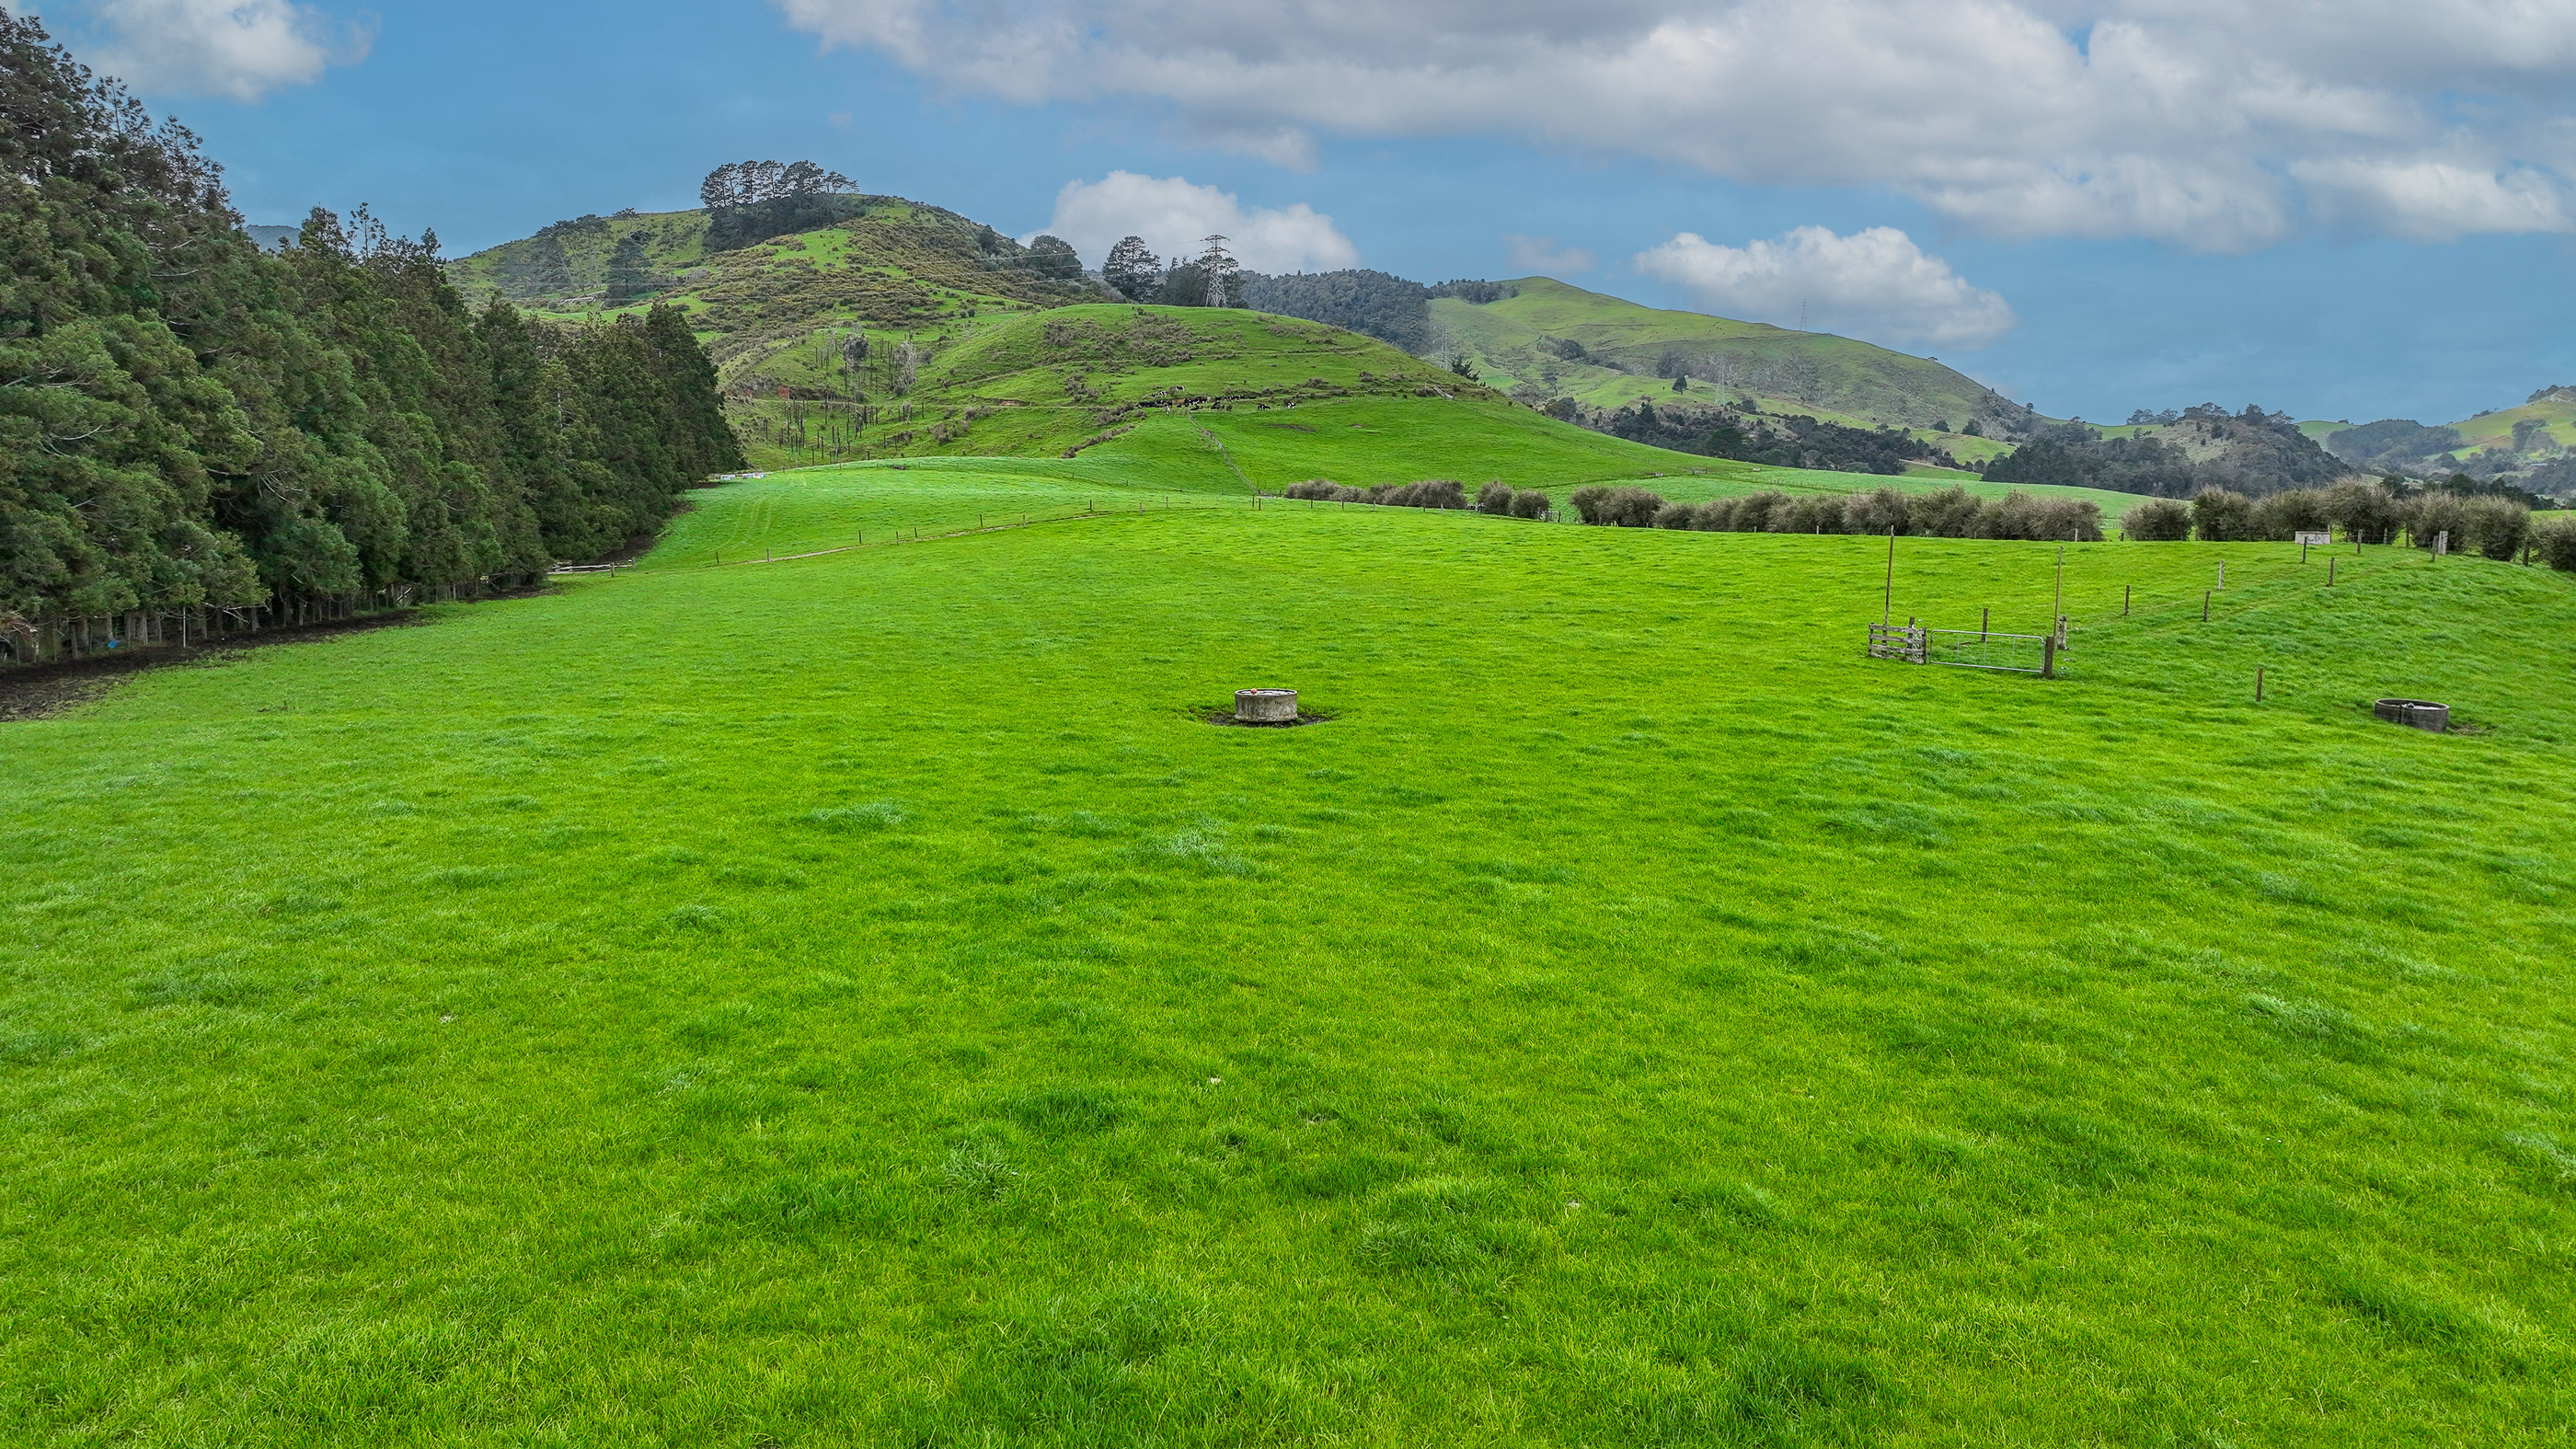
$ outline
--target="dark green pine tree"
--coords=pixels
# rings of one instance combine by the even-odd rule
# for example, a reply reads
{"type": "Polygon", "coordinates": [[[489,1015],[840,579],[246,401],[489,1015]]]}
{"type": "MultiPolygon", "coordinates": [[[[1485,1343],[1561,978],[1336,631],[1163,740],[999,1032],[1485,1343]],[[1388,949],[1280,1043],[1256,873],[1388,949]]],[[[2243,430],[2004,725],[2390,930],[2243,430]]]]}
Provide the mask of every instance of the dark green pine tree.
{"type": "Polygon", "coordinates": [[[738,440],[725,417],[716,370],[689,325],[685,310],[657,303],[647,314],[644,331],[658,363],[665,399],[665,427],[674,440],[675,465],[686,478],[681,487],[694,487],[714,473],[738,471],[748,466],[738,440]]]}
{"type": "Polygon", "coordinates": [[[500,467],[515,480],[535,518],[544,551],[554,559],[587,559],[610,551],[625,541],[615,530],[615,521],[588,497],[568,446],[576,403],[571,378],[561,362],[550,356],[549,339],[510,303],[495,298],[476,321],[491,378],[500,467]]]}
{"type": "MultiPolygon", "coordinates": [[[[0,612],[42,622],[214,605],[287,604],[527,576],[557,557],[587,557],[661,524],[684,488],[742,466],[706,357],[676,310],[578,332],[541,328],[505,305],[470,314],[446,279],[434,236],[392,237],[362,209],[347,220],[317,209],[284,255],[253,247],[192,135],[172,124],[157,127],[115,83],[86,73],[30,17],[0,13],[0,238],[0,422],[0,612]]],[[[619,248],[635,291],[644,274],[640,235],[619,248]]]]}
{"type": "Polygon", "coordinates": [[[517,294],[530,297],[557,298],[573,293],[577,285],[570,261],[560,239],[552,234],[539,237],[528,250],[528,256],[517,294]]]}
{"type": "Polygon", "coordinates": [[[621,238],[616,245],[608,265],[605,299],[612,306],[621,305],[641,298],[651,290],[650,266],[643,233],[634,231],[621,238]]]}

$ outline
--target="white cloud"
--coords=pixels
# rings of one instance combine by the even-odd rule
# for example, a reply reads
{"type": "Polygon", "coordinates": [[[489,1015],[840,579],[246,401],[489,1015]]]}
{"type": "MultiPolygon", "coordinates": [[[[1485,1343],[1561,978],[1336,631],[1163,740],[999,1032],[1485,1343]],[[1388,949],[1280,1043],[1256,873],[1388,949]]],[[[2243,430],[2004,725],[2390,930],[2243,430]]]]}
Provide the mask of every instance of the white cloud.
{"type": "Polygon", "coordinates": [[[1137,235],[1167,260],[1199,253],[1202,239],[1214,233],[1228,237],[1227,249],[1249,270],[1271,273],[1345,268],[1358,264],[1359,251],[1328,217],[1302,202],[1282,208],[1244,208],[1235,195],[1179,177],[1157,178],[1115,170],[1098,182],[1069,181],[1057,195],[1052,221],[1046,230],[1071,243],[1090,266],[1098,266],[1111,246],[1127,235],[1137,235]]]}
{"type": "Polygon", "coordinates": [[[1918,198],[1949,219],[1997,235],[2145,236],[2214,251],[2262,246],[2318,224],[2435,239],[2480,231],[2570,230],[2576,139],[2566,78],[2576,69],[2576,5],[2534,0],[1872,0],[1528,0],[1268,0],[1260,5],[1173,0],[776,0],[792,25],[835,43],[872,48],[953,88],[1021,101],[1129,101],[1169,109],[1190,136],[1294,165],[1311,165],[1317,138],[1500,134],[1580,152],[1633,154],[1757,183],[1886,186],[1918,198]]]}
{"type": "Polygon", "coordinates": [[[88,9],[104,32],[104,43],[83,56],[96,68],[146,92],[185,91],[251,102],[275,87],[312,82],[330,64],[354,64],[365,56],[372,36],[357,27],[340,27],[314,10],[282,0],[91,0],[88,9]]]}
{"type": "Polygon", "coordinates": [[[1533,237],[1517,234],[1508,234],[1503,237],[1509,251],[1511,267],[1518,273],[1558,276],[1577,274],[1590,270],[1595,264],[1595,254],[1587,249],[1570,247],[1559,250],[1554,237],[1533,237]]]}
{"type": "Polygon", "coordinates": [[[1718,245],[1688,231],[1634,258],[1640,273],[1684,287],[1710,309],[1729,316],[1797,326],[1806,312],[1819,328],[1891,343],[1970,349],[1992,345],[2018,322],[2000,294],[1971,285],[1940,258],[1924,253],[1904,231],[1878,226],[1844,237],[1818,225],[1737,247],[1718,245]]]}

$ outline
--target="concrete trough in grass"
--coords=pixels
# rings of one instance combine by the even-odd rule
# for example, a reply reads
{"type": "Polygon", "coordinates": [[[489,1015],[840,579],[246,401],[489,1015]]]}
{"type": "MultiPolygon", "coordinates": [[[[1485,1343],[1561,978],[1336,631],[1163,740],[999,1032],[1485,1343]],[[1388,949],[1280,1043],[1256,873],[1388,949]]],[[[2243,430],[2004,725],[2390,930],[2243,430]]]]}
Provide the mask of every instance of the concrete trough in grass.
{"type": "Polygon", "coordinates": [[[1249,724],[1274,724],[1295,723],[1299,718],[1298,695],[1294,689],[1256,688],[1235,691],[1235,720],[1249,724]]]}
{"type": "Polygon", "coordinates": [[[2375,700],[2374,713],[2378,719],[2431,732],[2447,732],[2450,726],[2449,711],[2446,705],[2429,701],[2395,698],[2375,700]]]}

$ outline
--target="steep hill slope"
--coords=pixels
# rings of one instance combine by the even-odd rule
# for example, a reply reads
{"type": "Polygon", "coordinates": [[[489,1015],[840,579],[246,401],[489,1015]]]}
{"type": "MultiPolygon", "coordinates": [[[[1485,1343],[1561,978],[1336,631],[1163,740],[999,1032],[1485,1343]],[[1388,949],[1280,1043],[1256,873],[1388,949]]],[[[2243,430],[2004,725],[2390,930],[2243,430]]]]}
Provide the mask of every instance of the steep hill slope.
{"type": "Polygon", "coordinates": [[[1097,292],[1083,282],[1039,276],[1026,249],[993,229],[944,209],[889,196],[834,198],[846,216],[831,224],[741,247],[711,249],[712,212],[627,213],[555,223],[535,236],[485,250],[450,264],[450,279],[473,300],[500,294],[551,317],[614,316],[656,300],[683,308],[729,380],[756,369],[759,360],[830,329],[863,328],[900,337],[997,311],[1023,311],[1092,298],[1097,292]],[[634,285],[611,291],[612,261],[620,241],[638,239],[643,272],[634,285]]]}
{"type": "Polygon", "coordinates": [[[2458,431],[2462,441],[2461,456],[2488,447],[2515,449],[2517,431],[2523,431],[2522,451],[2576,447],[2576,388],[2552,387],[2539,390],[2524,405],[2487,412],[2448,425],[2458,431]]]}
{"type": "Polygon", "coordinates": [[[1679,402],[1671,381],[1680,376],[1688,398],[1705,404],[1752,396],[1768,411],[1804,412],[1822,419],[1948,433],[1974,420],[1988,436],[2018,434],[2039,421],[2030,411],[1946,365],[1846,338],[1680,311],[1654,309],[1540,276],[1495,285],[1502,294],[1483,303],[1452,295],[1432,302],[1434,320],[1495,386],[1522,396],[1567,397],[1588,408],[1613,409],[1636,401],[1679,402]]]}

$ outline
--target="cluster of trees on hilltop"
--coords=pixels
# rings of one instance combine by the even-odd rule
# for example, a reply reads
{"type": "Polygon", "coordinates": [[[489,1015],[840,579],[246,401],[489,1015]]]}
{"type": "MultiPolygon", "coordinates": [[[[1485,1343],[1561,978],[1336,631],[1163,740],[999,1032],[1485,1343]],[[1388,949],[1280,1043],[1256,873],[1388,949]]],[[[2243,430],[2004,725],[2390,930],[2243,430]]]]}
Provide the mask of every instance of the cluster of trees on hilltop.
{"type": "Polygon", "coordinates": [[[1111,246],[1100,272],[1102,282],[1117,295],[1132,302],[1180,306],[1243,306],[1244,273],[1223,243],[1228,239],[1217,235],[1205,238],[1203,252],[1192,258],[1175,257],[1167,264],[1138,236],[1130,235],[1111,246]]]}
{"type": "Polygon", "coordinates": [[[856,204],[849,178],[806,159],[790,163],[761,160],[725,164],[710,172],[701,183],[700,198],[711,214],[706,243],[709,252],[734,250],[776,237],[828,226],[852,214],[856,204]]]}
{"type": "Polygon", "coordinates": [[[2167,431],[2164,435],[2109,438],[2079,421],[2044,430],[1984,468],[1989,481],[2076,486],[2171,497],[2189,496],[2205,488],[2226,488],[2256,496],[2330,481],[2349,473],[2351,468],[2305,435],[2287,413],[2268,413],[2253,404],[2237,414],[2207,403],[2173,414],[2169,423],[2160,415],[2147,415],[2167,431]]]}
{"type": "Polygon", "coordinates": [[[571,332],[543,329],[504,303],[470,313],[446,281],[433,236],[394,238],[361,209],[348,223],[317,208],[290,249],[266,253],[251,242],[195,137],[174,123],[158,126],[118,84],[78,67],[32,18],[0,13],[0,149],[11,177],[0,205],[0,509],[0,617],[39,620],[458,588],[540,572],[559,558],[593,556],[663,522],[681,489],[743,464],[715,391],[713,370],[679,313],[571,332]]]}
{"type": "Polygon", "coordinates": [[[1658,407],[1643,401],[1597,416],[1572,418],[1612,435],[1677,451],[1783,467],[1897,475],[1912,461],[1957,466],[1947,453],[1896,428],[1861,429],[1800,415],[1749,414],[1732,409],[1699,405],[1658,407]]]}

